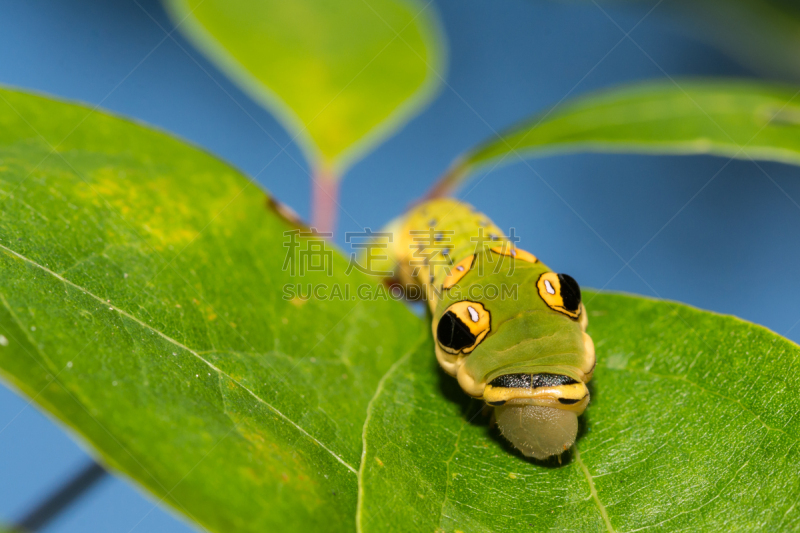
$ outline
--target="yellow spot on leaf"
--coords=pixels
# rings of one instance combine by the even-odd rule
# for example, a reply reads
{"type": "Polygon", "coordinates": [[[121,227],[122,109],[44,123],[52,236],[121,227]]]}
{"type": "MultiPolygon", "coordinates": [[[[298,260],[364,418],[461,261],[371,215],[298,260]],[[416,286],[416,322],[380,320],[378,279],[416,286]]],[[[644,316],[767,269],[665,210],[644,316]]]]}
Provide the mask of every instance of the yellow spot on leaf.
{"type": "Polygon", "coordinates": [[[377,457],[374,458],[377,464],[381,467],[385,466],[384,465],[384,463],[377,457]]]}

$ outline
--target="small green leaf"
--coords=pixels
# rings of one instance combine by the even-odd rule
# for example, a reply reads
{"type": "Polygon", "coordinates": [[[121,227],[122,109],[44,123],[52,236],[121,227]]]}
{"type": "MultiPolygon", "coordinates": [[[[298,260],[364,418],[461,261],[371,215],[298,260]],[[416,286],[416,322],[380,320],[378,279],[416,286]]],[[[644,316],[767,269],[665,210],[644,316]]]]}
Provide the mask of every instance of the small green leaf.
{"type": "MultiPolygon", "coordinates": [[[[385,371],[427,331],[418,318],[397,302],[356,300],[356,286],[375,287],[367,278],[354,273],[345,279],[346,261],[337,253],[330,253],[332,275],[313,269],[298,277],[285,268],[287,223],[268,206],[266,195],[234,169],[206,153],[159,132],[86,108],[8,90],[0,90],[0,376],[89,442],[108,465],[147,487],[157,498],[214,532],[351,531],[355,514],[362,428],[368,403],[385,371]],[[353,291],[344,299],[283,299],[286,284],[311,284],[342,287],[346,279],[353,291]]],[[[299,253],[320,239],[299,239],[299,253]]]]}
{"type": "Polygon", "coordinates": [[[520,157],[575,152],[598,152],[660,154],[709,154],[741,159],[760,159],[800,164],[800,99],[796,88],[741,81],[695,81],[680,80],[676,82],[648,82],[588,95],[531,118],[472,149],[456,161],[451,169],[433,190],[432,197],[449,192],[482,165],[517,162],[520,157]]]}
{"type": "Polygon", "coordinates": [[[430,5],[412,0],[260,0],[163,0],[176,25],[223,70],[258,100],[278,115],[293,136],[299,138],[309,158],[320,167],[335,167],[336,174],[390,133],[429,101],[438,82],[443,63],[442,43],[434,11],[430,5]]]}
{"type": "Polygon", "coordinates": [[[430,343],[402,358],[384,379],[370,408],[364,436],[365,453],[361,468],[358,523],[362,532],[591,531],[800,531],[800,508],[796,507],[800,486],[800,408],[798,367],[800,347],[759,326],[675,303],[586,291],[590,320],[589,330],[596,343],[598,362],[591,386],[592,401],[582,420],[578,441],[563,463],[528,461],[499,438],[477,401],[467,399],[454,380],[438,370],[430,343]]]}

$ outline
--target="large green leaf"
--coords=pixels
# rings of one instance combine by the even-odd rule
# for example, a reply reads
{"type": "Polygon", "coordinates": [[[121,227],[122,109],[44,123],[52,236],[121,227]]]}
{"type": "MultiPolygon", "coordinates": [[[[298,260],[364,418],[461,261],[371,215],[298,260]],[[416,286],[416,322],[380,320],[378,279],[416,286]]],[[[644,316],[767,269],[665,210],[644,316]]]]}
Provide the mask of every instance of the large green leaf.
{"type": "MultiPolygon", "coordinates": [[[[282,269],[286,252],[284,234],[292,227],[267,206],[267,196],[230,166],[169,136],[90,109],[9,90],[0,90],[0,372],[5,380],[86,440],[109,466],[133,478],[176,509],[214,531],[351,531],[355,514],[362,428],[369,402],[382,375],[428,331],[416,317],[396,301],[283,300],[282,286],[299,280],[282,269]]],[[[331,284],[344,281],[345,260],[334,252],[331,277],[320,271],[307,272],[302,283],[331,284]]],[[[348,278],[352,286],[372,282],[354,273],[348,278]]]]}
{"type": "Polygon", "coordinates": [[[521,157],[583,151],[654,154],[709,154],[742,159],[761,159],[800,164],[800,101],[798,89],[752,82],[727,80],[717,81],[678,80],[641,83],[585,96],[530,118],[479,145],[459,158],[435,189],[432,195],[439,195],[449,192],[482,165],[516,162],[521,157]]]}
{"type": "Polygon", "coordinates": [[[430,4],[408,0],[163,0],[179,28],[224,71],[281,118],[293,136],[298,136],[310,159],[321,167],[337,167],[336,173],[406,120],[431,98],[443,64],[443,50],[435,15],[430,4]]]}
{"type": "Polygon", "coordinates": [[[364,435],[366,447],[360,474],[359,524],[361,532],[636,531],[800,531],[800,450],[797,445],[800,434],[800,374],[800,347],[763,328],[735,319],[668,302],[587,292],[591,333],[597,345],[598,363],[591,386],[592,396],[576,446],[563,465],[527,460],[506,445],[480,413],[478,402],[470,401],[459,391],[455,381],[437,370],[430,344],[404,357],[384,379],[370,410],[364,435]]]}

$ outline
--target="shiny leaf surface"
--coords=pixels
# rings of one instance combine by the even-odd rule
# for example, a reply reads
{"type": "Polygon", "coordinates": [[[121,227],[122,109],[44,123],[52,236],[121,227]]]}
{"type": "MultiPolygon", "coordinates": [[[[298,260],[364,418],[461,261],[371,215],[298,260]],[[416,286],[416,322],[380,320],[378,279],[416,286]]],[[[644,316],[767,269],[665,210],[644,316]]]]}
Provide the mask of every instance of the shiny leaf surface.
{"type": "MultiPolygon", "coordinates": [[[[106,464],[148,488],[156,497],[212,531],[351,531],[355,512],[362,426],[378,381],[395,360],[412,347],[426,328],[402,304],[380,300],[284,298],[284,287],[301,279],[285,262],[288,225],[267,203],[267,195],[235,170],[206,153],[162,133],[86,108],[4,89],[0,93],[0,375],[10,384],[88,442],[106,464]]],[[[332,274],[310,269],[302,278],[302,284],[342,284],[347,263],[337,252],[328,252],[332,274]]],[[[293,257],[299,262],[309,243],[320,238],[300,238],[293,257]]],[[[373,288],[371,281],[354,273],[346,281],[373,288]]]]}

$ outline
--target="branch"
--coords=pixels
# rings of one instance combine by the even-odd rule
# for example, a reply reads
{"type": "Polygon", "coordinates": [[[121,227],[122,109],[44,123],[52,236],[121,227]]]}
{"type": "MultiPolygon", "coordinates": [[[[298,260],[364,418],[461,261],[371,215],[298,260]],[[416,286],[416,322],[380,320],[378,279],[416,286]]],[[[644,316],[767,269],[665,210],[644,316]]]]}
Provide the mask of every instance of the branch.
{"type": "Polygon", "coordinates": [[[14,530],[33,533],[39,531],[81,497],[107,474],[106,470],[96,462],[93,461],[80,472],[65,484],[52,493],[42,502],[36,506],[18,522],[14,530]]]}

